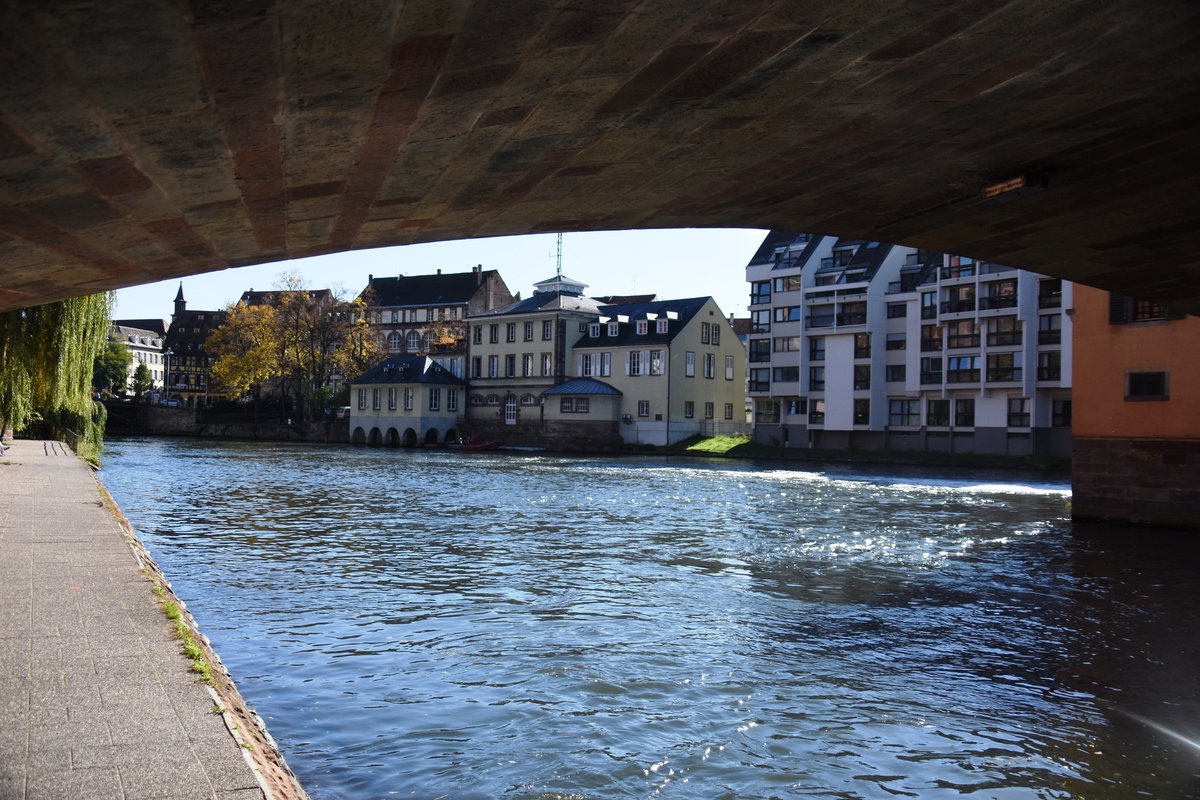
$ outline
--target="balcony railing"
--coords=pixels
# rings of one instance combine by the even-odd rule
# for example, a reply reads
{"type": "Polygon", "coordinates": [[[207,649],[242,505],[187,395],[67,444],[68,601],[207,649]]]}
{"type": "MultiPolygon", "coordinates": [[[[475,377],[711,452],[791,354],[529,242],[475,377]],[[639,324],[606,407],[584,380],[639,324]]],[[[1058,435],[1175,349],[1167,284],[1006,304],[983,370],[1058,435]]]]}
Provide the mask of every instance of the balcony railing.
{"type": "Polygon", "coordinates": [[[766,392],[770,390],[770,380],[753,380],[753,379],[748,382],[748,392],[766,392]]]}
{"type": "Polygon", "coordinates": [[[975,310],[975,303],[974,299],[960,299],[956,300],[943,301],[940,306],[941,313],[957,313],[970,312],[975,310]]]}
{"type": "Polygon", "coordinates": [[[971,335],[952,335],[948,336],[947,345],[948,349],[977,348],[980,346],[980,334],[973,334],[971,335]]]}
{"type": "Polygon", "coordinates": [[[813,316],[809,317],[806,323],[806,328],[818,328],[833,327],[835,317],[832,315],[823,315],[821,316],[813,316]]]}
{"type": "Polygon", "coordinates": [[[866,324],[867,316],[865,312],[852,312],[850,313],[844,313],[837,315],[837,324],[841,326],[860,325],[866,324]]]}
{"type": "Polygon", "coordinates": [[[951,370],[947,371],[947,383],[970,383],[978,382],[980,378],[980,369],[968,369],[966,370],[951,370]]]}
{"type": "Polygon", "coordinates": [[[1038,343],[1044,345],[1054,345],[1061,344],[1061,329],[1056,329],[1052,330],[1040,330],[1038,333],[1038,343]]]}
{"type": "Polygon", "coordinates": [[[979,262],[978,266],[980,275],[987,275],[1018,271],[1017,268],[1005,265],[997,264],[993,262],[979,262]]]}
{"type": "Polygon", "coordinates": [[[1004,331],[996,333],[989,333],[988,338],[988,346],[1021,346],[1023,335],[1021,331],[1004,331]]]}
{"type": "Polygon", "coordinates": [[[921,311],[921,319],[936,319],[938,312],[937,306],[922,306],[921,311]]]}
{"type": "Polygon", "coordinates": [[[980,310],[992,310],[997,309],[1012,308],[1017,306],[1017,298],[1014,296],[986,296],[979,299],[979,306],[980,310]]]}
{"type": "Polygon", "coordinates": [[[941,351],[942,349],[942,343],[941,339],[922,339],[920,348],[922,352],[941,351]]]}
{"type": "Polygon", "coordinates": [[[920,384],[941,384],[943,373],[940,371],[929,371],[920,373],[920,384]]]}
{"type": "Polygon", "coordinates": [[[975,268],[973,264],[955,267],[941,267],[941,278],[944,280],[975,277],[975,268]]]}
{"type": "Polygon", "coordinates": [[[1061,367],[1038,367],[1037,379],[1040,381],[1056,381],[1061,380],[1061,367]]]}
{"type": "Polygon", "coordinates": [[[993,382],[1007,382],[1022,381],[1023,368],[1016,368],[989,368],[987,371],[987,380],[993,382]]]}
{"type": "Polygon", "coordinates": [[[1038,297],[1038,308],[1059,308],[1062,304],[1062,292],[1059,291],[1046,294],[1040,294],[1038,297]]]}

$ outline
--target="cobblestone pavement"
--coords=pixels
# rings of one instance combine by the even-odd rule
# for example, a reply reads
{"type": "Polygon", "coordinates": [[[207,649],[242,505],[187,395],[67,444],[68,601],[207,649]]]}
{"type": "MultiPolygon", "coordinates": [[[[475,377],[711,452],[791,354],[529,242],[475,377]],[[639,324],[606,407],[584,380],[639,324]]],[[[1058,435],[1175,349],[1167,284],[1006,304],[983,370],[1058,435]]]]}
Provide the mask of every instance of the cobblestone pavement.
{"type": "Polygon", "coordinates": [[[0,800],[203,798],[221,800],[262,800],[265,793],[221,713],[214,713],[214,697],[192,672],[115,516],[106,506],[90,468],[58,442],[18,440],[0,459],[0,800]]]}

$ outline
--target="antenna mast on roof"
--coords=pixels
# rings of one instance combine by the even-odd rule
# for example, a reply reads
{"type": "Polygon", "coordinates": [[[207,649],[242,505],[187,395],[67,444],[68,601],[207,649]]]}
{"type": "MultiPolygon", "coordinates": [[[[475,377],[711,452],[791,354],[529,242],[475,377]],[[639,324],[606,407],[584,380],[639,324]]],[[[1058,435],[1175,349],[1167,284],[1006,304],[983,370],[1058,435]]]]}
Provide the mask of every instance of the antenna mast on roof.
{"type": "Polygon", "coordinates": [[[561,281],[563,273],[562,272],[562,249],[563,235],[561,232],[557,234],[557,266],[556,270],[557,278],[561,281]]]}

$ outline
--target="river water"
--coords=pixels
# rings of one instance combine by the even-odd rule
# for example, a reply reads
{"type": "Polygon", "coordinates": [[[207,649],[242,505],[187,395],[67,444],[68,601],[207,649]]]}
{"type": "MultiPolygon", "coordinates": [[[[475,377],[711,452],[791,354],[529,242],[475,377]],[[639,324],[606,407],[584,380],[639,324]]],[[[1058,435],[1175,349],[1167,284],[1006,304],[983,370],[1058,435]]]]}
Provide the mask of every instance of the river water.
{"type": "Polygon", "coordinates": [[[101,477],[206,632],[313,798],[958,798],[1200,798],[1200,557],[1180,538],[1072,529],[1068,487],[980,475],[868,469],[793,470],[739,462],[377,450],[175,440],[123,440],[107,445],[101,477]]]}

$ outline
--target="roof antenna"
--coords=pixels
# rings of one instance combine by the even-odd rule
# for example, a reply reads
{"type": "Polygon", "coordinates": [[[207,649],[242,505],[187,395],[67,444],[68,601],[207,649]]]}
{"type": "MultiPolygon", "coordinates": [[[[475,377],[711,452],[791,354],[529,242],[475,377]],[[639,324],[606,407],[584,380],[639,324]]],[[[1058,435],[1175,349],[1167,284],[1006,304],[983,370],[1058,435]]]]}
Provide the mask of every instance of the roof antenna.
{"type": "Polygon", "coordinates": [[[556,272],[558,281],[561,281],[563,276],[562,269],[562,251],[563,235],[560,231],[557,235],[557,265],[556,272]]]}

